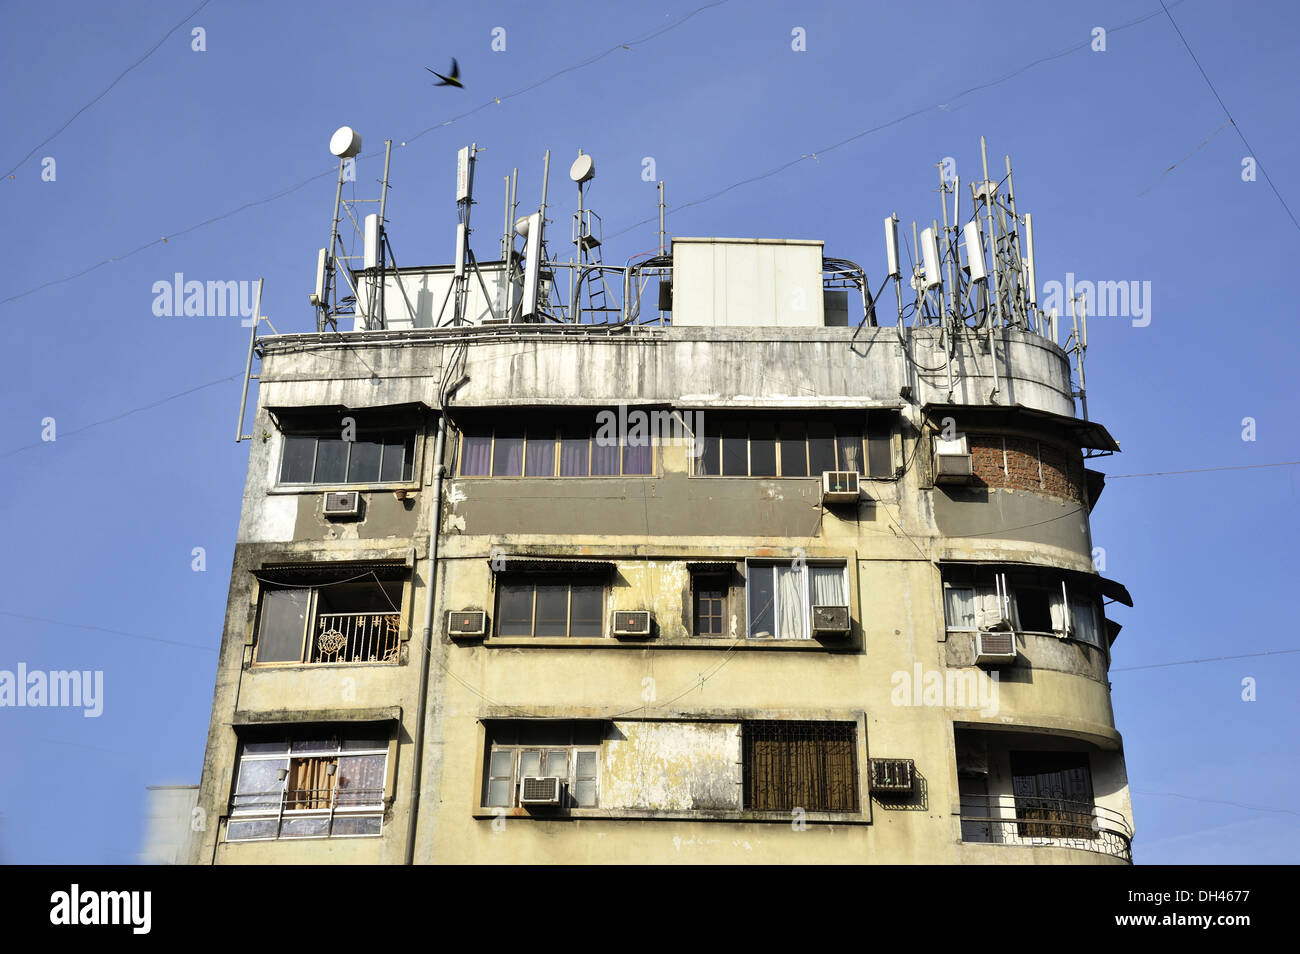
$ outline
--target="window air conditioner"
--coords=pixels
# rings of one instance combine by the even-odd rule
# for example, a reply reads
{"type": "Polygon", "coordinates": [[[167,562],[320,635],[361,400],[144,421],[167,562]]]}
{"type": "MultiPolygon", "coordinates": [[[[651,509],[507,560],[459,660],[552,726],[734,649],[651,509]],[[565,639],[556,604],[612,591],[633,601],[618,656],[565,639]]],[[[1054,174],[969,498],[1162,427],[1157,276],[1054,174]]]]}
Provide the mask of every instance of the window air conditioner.
{"type": "Polygon", "coordinates": [[[812,636],[846,636],[850,631],[850,623],[849,606],[833,606],[815,605],[811,607],[812,636]]]}
{"type": "Polygon", "coordinates": [[[973,476],[973,463],[966,434],[951,440],[935,439],[935,483],[969,483],[973,476]]]}
{"type": "Polygon", "coordinates": [[[351,517],[359,516],[361,505],[360,493],[356,490],[346,492],[325,492],[323,503],[323,514],[328,518],[351,517]]]}
{"type": "Polygon", "coordinates": [[[526,805],[559,805],[561,800],[561,779],[557,777],[547,777],[525,776],[520,780],[520,803],[526,805]]]}
{"type": "Polygon", "coordinates": [[[1012,663],[1016,658],[1017,652],[1014,632],[1009,629],[976,633],[976,656],[975,661],[977,665],[988,664],[995,665],[1012,663]]]}
{"type": "Polygon", "coordinates": [[[859,477],[857,471],[825,471],[822,475],[822,503],[856,503],[860,498],[859,477]]]}
{"type": "Polygon", "coordinates": [[[486,632],[486,613],[482,611],[466,610],[468,611],[447,611],[446,632],[454,639],[482,638],[486,632]]]}
{"type": "Polygon", "coordinates": [[[914,772],[914,762],[910,759],[870,759],[870,787],[874,793],[910,794],[913,790],[914,772]]]}
{"type": "Polygon", "coordinates": [[[647,611],[620,611],[613,614],[612,629],[614,635],[620,637],[646,637],[650,635],[652,623],[652,614],[647,611]]]}

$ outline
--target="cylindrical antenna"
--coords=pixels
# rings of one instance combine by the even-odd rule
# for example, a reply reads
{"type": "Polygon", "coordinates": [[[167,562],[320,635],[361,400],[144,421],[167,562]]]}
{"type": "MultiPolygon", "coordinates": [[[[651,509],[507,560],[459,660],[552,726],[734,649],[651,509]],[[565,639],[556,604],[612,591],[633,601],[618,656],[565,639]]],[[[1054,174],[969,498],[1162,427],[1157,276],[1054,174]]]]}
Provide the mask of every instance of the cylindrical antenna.
{"type": "Polygon", "coordinates": [[[660,180],[657,187],[658,191],[659,240],[659,253],[661,257],[666,254],[665,223],[665,204],[664,181],[660,180]]]}
{"type": "Polygon", "coordinates": [[[1037,289],[1035,264],[1036,260],[1032,222],[1032,216],[1029,212],[1025,214],[1025,219],[1027,262],[1026,267],[1030,308],[1036,308],[1037,300],[1037,289]]]}
{"type": "Polygon", "coordinates": [[[987,271],[982,236],[978,219],[974,218],[963,226],[964,241],[966,250],[967,267],[969,271],[969,278],[972,284],[978,282],[987,280],[987,271]]]}
{"type": "Polygon", "coordinates": [[[508,243],[510,235],[511,214],[510,199],[510,175],[503,176],[505,189],[503,234],[500,245],[500,252],[503,262],[508,259],[508,243]]]}
{"type": "Polygon", "coordinates": [[[923,286],[926,290],[942,286],[942,278],[937,240],[937,222],[931,227],[921,231],[919,241],[924,271],[924,281],[923,286]]]}

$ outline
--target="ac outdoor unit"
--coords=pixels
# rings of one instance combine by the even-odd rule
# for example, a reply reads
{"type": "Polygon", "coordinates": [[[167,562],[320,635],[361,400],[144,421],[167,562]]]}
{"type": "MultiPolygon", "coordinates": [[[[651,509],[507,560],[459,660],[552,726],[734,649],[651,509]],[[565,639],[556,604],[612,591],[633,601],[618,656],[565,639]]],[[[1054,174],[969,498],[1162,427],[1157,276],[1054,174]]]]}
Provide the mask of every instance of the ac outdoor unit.
{"type": "Polygon", "coordinates": [[[913,790],[914,762],[909,759],[870,759],[870,787],[874,793],[910,794],[913,790]]]}
{"type": "Polygon", "coordinates": [[[814,636],[847,636],[850,630],[850,621],[849,610],[848,606],[835,606],[813,605],[811,611],[812,632],[814,636]]]}
{"type": "Polygon", "coordinates": [[[937,439],[935,443],[935,483],[969,483],[973,476],[972,458],[966,436],[962,435],[952,440],[937,439]]]}
{"type": "Polygon", "coordinates": [[[520,803],[526,805],[559,805],[561,800],[561,779],[557,777],[547,777],[525,776],[520,781],[520,803]]]}
{"type": "Polygon", "coordinates": [[[486,631],[486,613],[482,611],[467,610],[469,611],[447,611],[446,632],[454,639],[482,638],[486,631]]]}
{"type": "Polygon", "coordinates": [[[825,471],[822,475],[822,503],[856,503],[860,498],[859,481],[859,474],[855,471],[825,471]]]}
{"type": "Polygon", "coordinates": [[[361,505],[360,493],[356,491],[346,492],[325,492],[323,503],[323,512],[325,516],[331,518],[359,516],[361,505]]]}
{"type": "Polygon", "coordinates": [[[620,611],[613,614],[612,626],[613,634],[619,637],[646,637],[650,635],[652,622],[651,612],[645,611],[620,611]]]}
{"type": "Polygon", "coordinates": [[[976,664],[1000,665],[1014,662],[1017,652],[1014,632],[1009,629],[976,633],[976,664]]]}

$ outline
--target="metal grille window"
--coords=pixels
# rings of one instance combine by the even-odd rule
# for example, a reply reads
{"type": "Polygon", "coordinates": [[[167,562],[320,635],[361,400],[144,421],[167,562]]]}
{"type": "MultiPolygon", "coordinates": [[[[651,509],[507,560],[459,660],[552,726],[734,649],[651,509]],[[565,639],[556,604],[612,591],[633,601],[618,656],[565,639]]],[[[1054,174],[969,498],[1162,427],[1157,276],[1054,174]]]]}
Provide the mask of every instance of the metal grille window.
{"type": "Polygon", "coordinates": [[[289,587],[265,586],[262,591],[255,645],[254,663],[260,665],[363,663],[397,662],[400,648],[402,584],[394,581],[380,582],[373,579],[368,582],[360,581],[315,586],[289,587]]]}
{"type": "Polygon", "coordinates": [[[860,812],[857,757],[856,725],[852,723],[767,721],[745,723],[742,728],[744,775],[744,804],[747,809],[758,811],[791,811],[798,808],[811,812],[860,812]]]}
{"type": "Polygon", "coordinates": [[[497,636],[572,637],[604,637],[604,578],[595,577],[572,580],[521,577],[501,579],[498,585],[496,624],[497,636]]]}
{"type": "Polygon", "coordinates": [[[586,808],[598,806],[600,745],[603,729],[600,723],[552,723],[536,722],[499,725],[492,728],[483,795],[484,805],[492,807],[515,807],[520,804],[519,795],[521,780],[526,777],[551,777],[561,779],[561,806],[586,808]]]}
{"type": "Polygon", "coordinates": [[[892,454],[893,414],[882,411],[868,412],[864,425],[862,413],[813,419],[776,414],[741,416],[703,411],[704,432],[695,436],[692,476],[815,477],[826,471],[853,471],[870,477],[891,477],[894,473],[892,454]]]}
{"type": "Polygon", "coordinates": [[[381,834],[389,740],[382,738],[357,735],[324,739],[296,738],[246,742],[240,747],[239,764],[226,837],[227,841],[373,836],[381,834]]]}
{"type": "Polygon", "coordinates": [[[1017,818],[1022,820],[1018,833],[1023,837],[1092,839],[1099,836],[1094,819],[1094,800],[1089,763],[1086,754],[1054,753],[1010,753],[1017,818]]]}
{"type": "Polygon", "coordinates": [[[724,636],[728,633],[727,618],[727,599],[728,589],[726,577],[718,576],[701,576],[693,578],[693,611],[694,633],[698,636],[724,636]]]}

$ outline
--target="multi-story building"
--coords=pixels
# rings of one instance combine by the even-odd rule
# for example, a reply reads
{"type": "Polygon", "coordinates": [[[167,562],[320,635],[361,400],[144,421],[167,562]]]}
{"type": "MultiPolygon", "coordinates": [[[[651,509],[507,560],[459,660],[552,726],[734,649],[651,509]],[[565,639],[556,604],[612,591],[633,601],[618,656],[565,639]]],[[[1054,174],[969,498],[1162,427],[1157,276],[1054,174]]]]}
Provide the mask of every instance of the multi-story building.
{"type": "Polygon", "coordinates": [[[392,270],[379,256],[349,274],[357,287],[354,330],[319,329],[258,338],[261,361],[249,465],[199,800],[198,863],[753,862],[1095,863],[1130,860],[1131,812],[1121,738],[1114,725],[1107,670],[1117,628],[1103,606],[1128,594],[1095,571],[1089,517],[1104,482],[1084,457],[1119,449],[1103,427],[1076,416],[1070,359],[1041,313],[1022,321],[997,293],[964,295],[988,313],[971,321],[926,317],[927,277],[917,268],[917,319],[887,321],[859,269],[810,241],[680,238],[643,268],[612,268],[623,302],[547,306],[549,284],[560,285],[539,241],[522,261],[508,239],[504,261],[392,270]],[[640,318],[638,290],[652,274],[662,282],[654,320],[640,318]]]}

